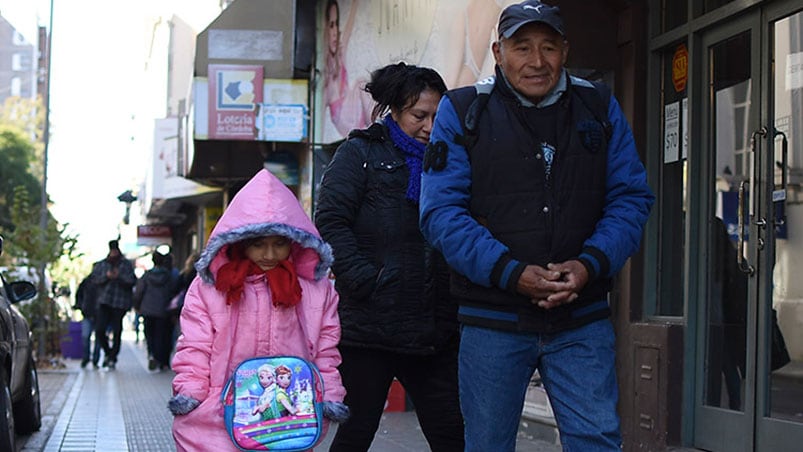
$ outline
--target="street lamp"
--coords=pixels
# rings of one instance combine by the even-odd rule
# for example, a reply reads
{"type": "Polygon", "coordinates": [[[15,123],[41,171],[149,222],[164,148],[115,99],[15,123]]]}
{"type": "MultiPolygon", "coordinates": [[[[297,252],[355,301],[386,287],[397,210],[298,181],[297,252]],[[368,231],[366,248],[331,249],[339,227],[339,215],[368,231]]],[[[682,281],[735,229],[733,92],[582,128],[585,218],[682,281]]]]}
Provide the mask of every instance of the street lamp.
{"type": "Polygon", "coordinates": [[[117,197],[118,201],[122,202],[126,204],[126,208],[125,213],[123,220],[124,224],[128,225],[130,221],[130,209],[133,202],[137,200],[137,197],[133,195],[132,190],[127,190],[121,194],[117,197]]]}

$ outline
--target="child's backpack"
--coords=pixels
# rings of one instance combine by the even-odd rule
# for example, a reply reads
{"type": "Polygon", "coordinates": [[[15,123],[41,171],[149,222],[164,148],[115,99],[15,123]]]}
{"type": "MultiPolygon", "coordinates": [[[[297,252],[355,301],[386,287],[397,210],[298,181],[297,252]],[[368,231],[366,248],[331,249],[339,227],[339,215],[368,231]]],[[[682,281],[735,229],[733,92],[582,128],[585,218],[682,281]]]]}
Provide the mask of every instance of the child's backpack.
{"type": "Polygon", "coordinates": [[[322,439],[323,419],[322,409],[323,381],[316,366],[301,358],[291,356],[254,357],[242,362],[237,366],[221,394],[221,400],[224,406],[224,423],[231,439],[240,450],[293,452],[311,449],[322,439]],[[290,374],[289,385],[285,388],[279,386],[276,370],[281,368],[284,375],[290,374]],[[272,385],[264,387],[265,381],[260,381],[260,373],[272,371],[274,376],[272,385]],[[292,410],[288,411],[283,401],[291,404],[292,410]]]}

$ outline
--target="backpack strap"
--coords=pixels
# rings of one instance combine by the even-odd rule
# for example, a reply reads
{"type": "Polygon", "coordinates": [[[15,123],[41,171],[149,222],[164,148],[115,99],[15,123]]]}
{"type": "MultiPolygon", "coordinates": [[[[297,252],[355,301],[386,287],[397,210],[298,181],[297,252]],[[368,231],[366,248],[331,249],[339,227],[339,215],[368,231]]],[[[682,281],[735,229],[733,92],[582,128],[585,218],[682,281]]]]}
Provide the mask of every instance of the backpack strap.
{"type": "Polygon", "coordinates": [[[472,148],[477,140],[477,130],[479,119],[487,104],[491,93],[494,89],[495,81],[494,77],[489,77],[479,81],[474,86],[474,90],[467,89],[448,92],[446,93],[453,105],[463,128],[463,135],[455,135],[455,142],[461,145],[468,150],[472,148]]]}
{"type": "Polygon", "coordinates": [[[611,97],[611,91],[609,87],[603,83],[590,81],[592,87],[587,87],[579,85],[573,85],[574,91],[583,103],[592,113],[596,121],[602,125],[607,140],[610,140],[613,131],[613,127],[608,118],[608,109],[611,97]]]}

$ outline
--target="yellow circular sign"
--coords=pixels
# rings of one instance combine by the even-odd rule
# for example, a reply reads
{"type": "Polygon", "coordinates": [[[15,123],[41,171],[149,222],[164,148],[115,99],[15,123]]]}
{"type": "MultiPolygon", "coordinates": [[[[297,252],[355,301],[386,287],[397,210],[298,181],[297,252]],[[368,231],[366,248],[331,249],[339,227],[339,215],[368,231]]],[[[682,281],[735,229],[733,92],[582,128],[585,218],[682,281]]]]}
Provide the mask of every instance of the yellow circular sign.
{"type": "Polygon", "coordinates": [[[672,61],[672,81],[676,92],[680,92],[685,89],[687,81],[688,59],[688,53],[685,44],[680,44],[674,54],[672,61]]]}

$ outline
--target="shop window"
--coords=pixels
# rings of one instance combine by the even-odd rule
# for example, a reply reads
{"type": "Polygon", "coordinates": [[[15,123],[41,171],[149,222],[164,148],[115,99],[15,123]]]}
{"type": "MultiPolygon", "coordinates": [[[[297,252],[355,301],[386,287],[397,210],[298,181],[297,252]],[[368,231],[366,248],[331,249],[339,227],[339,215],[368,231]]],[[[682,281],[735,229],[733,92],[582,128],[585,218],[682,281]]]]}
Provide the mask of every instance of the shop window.
{"type": "Polygon", "coordinates": [[[12,53],[11,67],[12,71],[19,71],[23,70],[22,65],[22,55],[19,53],[14,53],[13,55],[12,53]]]}
{"type": "Polygon", "coordinates": [[[662,32],[666,32],[686,23],[688,14],[687,4],[687,0],[662,0],[661,11],[662,23],[662,32]]]}
{"type": "Polygon", "coordinates": [[[688,104],[686,94],[688,55],[685,43],[679,43],[666,49],[662,56],[662,120],[662,157],[658,210],[655,214],[660,215],[659,226],[658,266],[655,278],[659,290],[654,314],[662,316],[682,316],[684,301],[684,271],[686,204],[687,170],[688,104]]]}
{"type": "Polygon", "coordinates": [[[773,44],[776,68],[774,72],[774,95],[773,102],[775,114],[774,123],[776,131],[776,183],[779,189],[783,181],[782,175],[786,174],[789,194],[787,198],[798,205],[803,197],[803,32],[803,11],[775,23],[773,44]],[[781,171],[783,160],[781,141],[782,137],[788,141],[788,152],[785,171],[781,171]]]}
{"type": "Polygon", "coordinates": [[[13,77],[12,79],[11,77],[10,90],[10,95],[13,96],[17,96],[17,97],[21,96],[21,79],[18,77],[13,77]]]}

